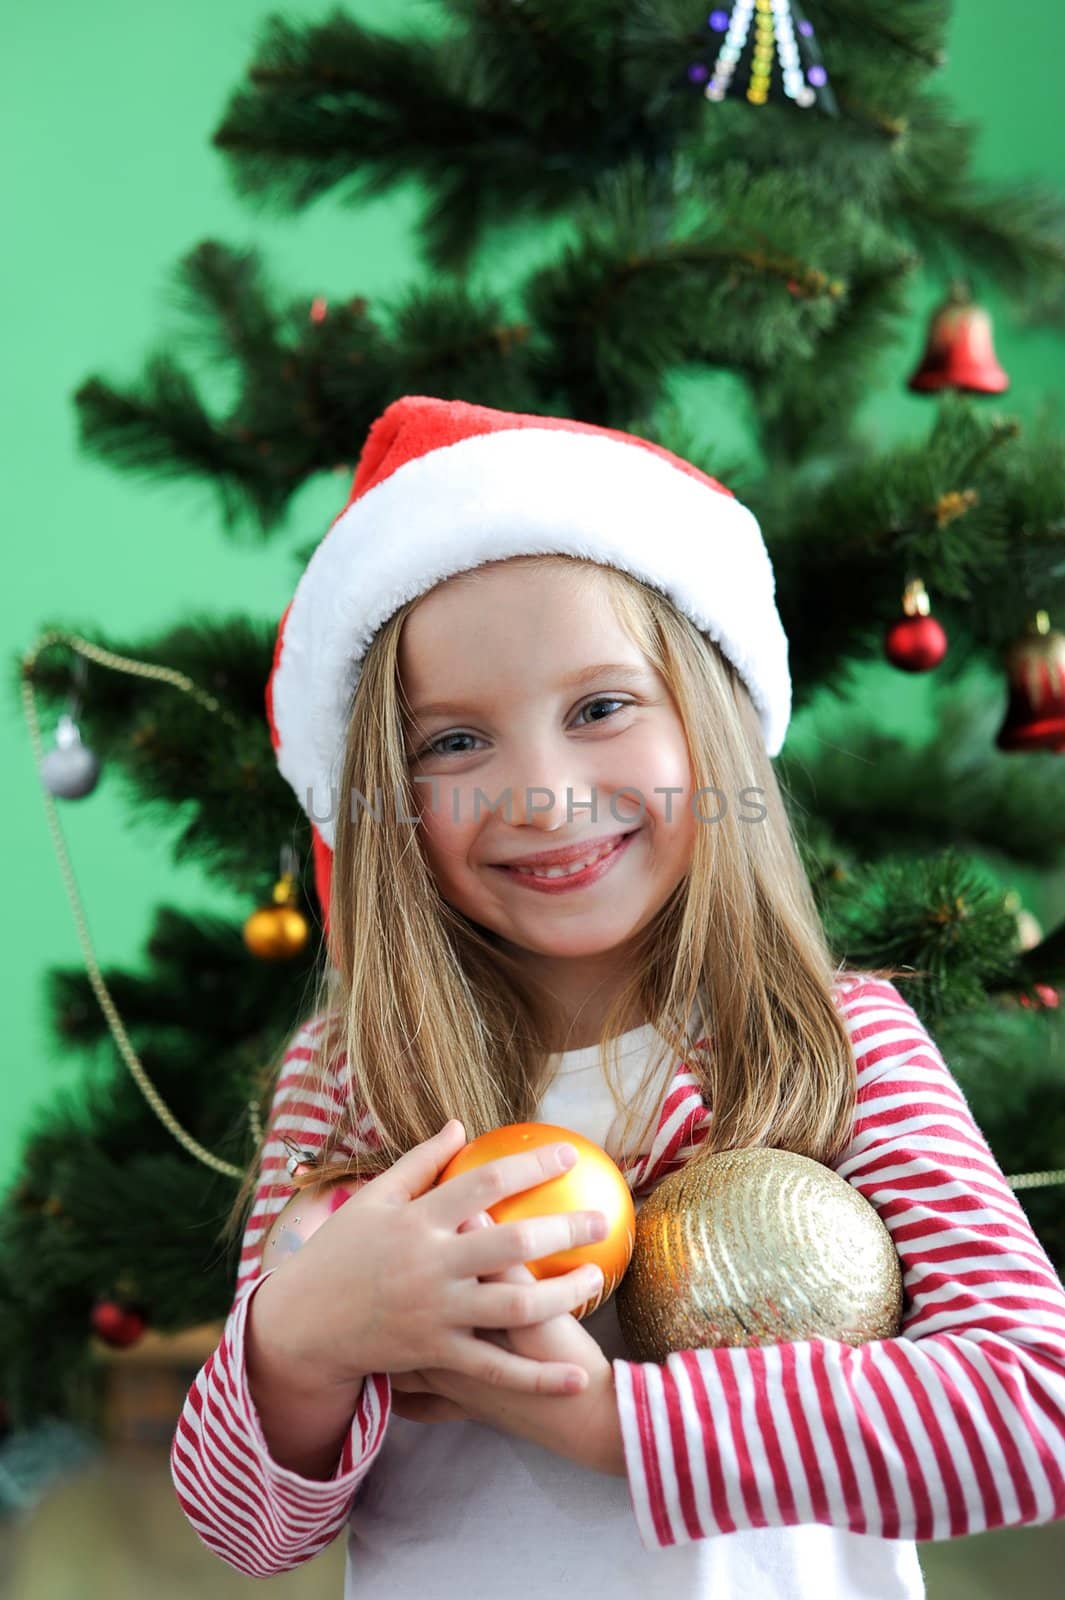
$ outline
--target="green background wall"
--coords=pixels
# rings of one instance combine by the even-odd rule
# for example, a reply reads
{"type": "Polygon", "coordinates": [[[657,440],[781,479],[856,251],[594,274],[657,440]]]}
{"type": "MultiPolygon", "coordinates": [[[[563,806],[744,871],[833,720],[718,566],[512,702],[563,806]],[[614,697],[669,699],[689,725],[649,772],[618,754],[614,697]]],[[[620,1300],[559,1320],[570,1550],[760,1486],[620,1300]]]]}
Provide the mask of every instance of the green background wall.
{"type": "MultiPolygon", "coordinates": [[[[8,19],[0,118],[8,171],[4,211],[8,243],[0,268],[6,320],[2,431],[6,520],[0,614],[5,662],[29,646],[45,619],[134,639],[194,611],[280,616],[296,579],[292,550],[322,533],[343,502],[348,476],[328,475],[303,489],[273,544],[221,537],[213,497],[205,487],[137,481],[78,455],[72,393],[90,372],[124,383],[135,378],[148,351],[182,326],[167,301],[171,268],[205,236],[261,248],[277,287],[293,292],[389,297],[421,272],[413,253],[417,195],[411,187],[352,210],[330,197],[294,220],[259,215],[233,195],[209,137],[247,63],[268,0],[185,0],[181,7],[154,8],[128,0],[54,1],[8,19]]],[[[4,812],[6,1044],[0,1054],[0,1189],[7,1181],[32,1110],[84,1073],[80,1059],[64,1059],[47,1030],[42,978],[48,966],[80,963],[79,945],[48,832],[19,699],[9,688],[0,702],[4,812]]],[[[982,121],[978,168],[990,177],[1042,176],[1065,186],[1065,147],[1060,136],[1060,63],[1065,33],[1057,0],[1029,0],[1006,11],[992,0],[959,0],[943,84],[964,114],[982,121]]],[[[241,915],[249,912],[192,867],[175,870],[170,859],[171,830],[129,805],[120,779],[110,771],[90,799],[60,806],[65,835],[101,965],[137,962],[158,900],[241,915]]],[[[903,392],[939,282],[914,286],[912,338],[885,366],[866,410],[870,427],[886,434],[923,429],[929,404],[903,392]]],[[[1014,379],[1009,409],[1031,418],[1058,384],[1061,340],[1014,327],[998,312],[997,351],[1014,379]]],[[[871,674],[884,716],[903,726],[919,707],[921,687],[876,667],[871,674]]],[[[481,259],[506,277],[551,235],[512,229],[481,259]]],[[[433,10],[406,0],[364,0],[346,9],[369,22],[425,25],[433,10]]],[[[702,413],[706,434],[742,431],[742,391],[727,378],[711,386],[720,414],[702,413]]],[[[286,14],[319,20],[331,7],[294,0],[286,14]]],[[[677,396],[695,393],[678,379],[677,396]]]]}

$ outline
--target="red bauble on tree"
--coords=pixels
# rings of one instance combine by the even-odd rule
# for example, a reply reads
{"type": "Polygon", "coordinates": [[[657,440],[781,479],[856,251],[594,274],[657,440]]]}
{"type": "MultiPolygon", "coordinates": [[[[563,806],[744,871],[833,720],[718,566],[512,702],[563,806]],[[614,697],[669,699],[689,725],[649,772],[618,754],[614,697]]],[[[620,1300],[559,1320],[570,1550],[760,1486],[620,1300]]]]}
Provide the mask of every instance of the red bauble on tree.
{"type": "Polygon", "coordinates": [[[103,1342],[115,1348],[125,1348],[137,1342],[142,1336],[147,1326],[147,1320],[143,1313],[135,1307],[123,1305],[113,1299],[100,1299],[95,1303],[90,1314],[90,1322],[94,1332],[103,1342]]]}
{"type": "Polygon", "coordinates": [[[948,641],[945,631],[937,620],[930,615],[930,603],[923,581],[915,578],[906,587],[902,600],[904,614],[887,629],[884,641],[885,656],[895,666],[908,672],[921,672],[930,670],[937,666],[946,653],[948,641]]]}

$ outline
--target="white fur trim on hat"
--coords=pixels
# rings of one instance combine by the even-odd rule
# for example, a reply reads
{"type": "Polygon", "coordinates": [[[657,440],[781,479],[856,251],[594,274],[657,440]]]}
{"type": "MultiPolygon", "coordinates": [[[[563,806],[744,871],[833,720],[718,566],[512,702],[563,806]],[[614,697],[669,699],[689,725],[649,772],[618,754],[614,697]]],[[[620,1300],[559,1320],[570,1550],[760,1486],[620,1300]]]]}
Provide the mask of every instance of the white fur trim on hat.
{"type": "Polygon", "coordinates": [[[363,656],[375,632],[399,607],[448,577],[490,561],[537,553],[566,553],[615,566],[665,592],[721,649],[742,676],[761,719],[767,753],[775,757],[783,743],[792,707],[787,640],[776,608],[773,570],[755,516],[737,500],[673,465],[649,449],[596,434],[524,427],[475,435],[407,461],[351,503],[316,548],[299,582],[284,627],[282,650],[273,675],[273,715],[279,737],[278,766],[330,849],[334,847],[336,790],[351,703],[363,656]]]}

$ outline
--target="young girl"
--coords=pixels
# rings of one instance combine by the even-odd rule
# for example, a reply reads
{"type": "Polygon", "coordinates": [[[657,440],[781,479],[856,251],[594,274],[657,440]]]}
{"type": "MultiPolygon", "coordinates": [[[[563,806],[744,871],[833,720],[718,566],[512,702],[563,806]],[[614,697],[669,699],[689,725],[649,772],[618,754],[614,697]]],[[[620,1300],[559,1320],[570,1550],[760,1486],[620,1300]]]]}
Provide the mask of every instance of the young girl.
{"type": "Polygon", "coordinates": [[[312,557],[281,624],[266,702],[278,764],[310,818],[328,954],[314,1011],[286,1049],[261,1153],[252,1170],[236,1295],[219,1345],[193,1382],[171,1449],[175,1490],[200,1539],[240,1572],[267,1577],[304,1563],[348,1525],[346,1597],[520,1600],[560,1593],[602,1598],[921,1596],[916,1542],[1065,1517],[1065,1292],[934,1043],[888,975],[843,971],[828,952],[771,767],[789,723],[790,682],[770,563],[755,519],[720,484],[660,447],[617,430],[411,395],[390,405],[369,430],[347,506],[312,557]],[[504,1157],[436,1187],[437,1176],[469,1138],[526,1119],[586,1134],[615,1156],[639,1204],[665,1174],[716,1150],[762,1145],[800,1152],[841,1172],[879,1212],[901,1257],[906,1301],[901,1336],[854,1347],[829,1339],[675,1352],[664,1364],[628,1360],[611,1296],[581,1322],[573,1314],[603,1287],[583,1269],[537,1282],[524,1263],[596,1237],[597,1213],[490,1226],[485,1208],[564,1171],[564,1144],[504,1157]],[[344,1172],[361,1181],[295,1253],[263,1255],[296,1186],[344,1172]]]}

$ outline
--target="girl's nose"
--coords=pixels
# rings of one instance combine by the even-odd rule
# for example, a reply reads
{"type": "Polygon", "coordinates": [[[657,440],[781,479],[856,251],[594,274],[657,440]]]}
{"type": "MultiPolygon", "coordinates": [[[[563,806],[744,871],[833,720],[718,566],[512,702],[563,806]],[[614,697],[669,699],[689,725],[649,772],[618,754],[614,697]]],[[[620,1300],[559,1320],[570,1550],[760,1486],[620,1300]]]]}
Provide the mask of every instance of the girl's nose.
{"type": "Polygon", "coordinates": [[[510,764],[507,779],[510,790],[510,818],[513,823],[534,826],[547,830],[594,821],[593,807],[596,788],[594,775],[587,770],[571,748],[558,751],[543,743],[510,764]]]}
{"type": "Polygon", "coordinates": [[[561,827],[595,820],[591,789],[562,779],[551,783],[531,783],[514,789],[510,814],[514,824],[537,827],[549,832],[561,827]]]}

